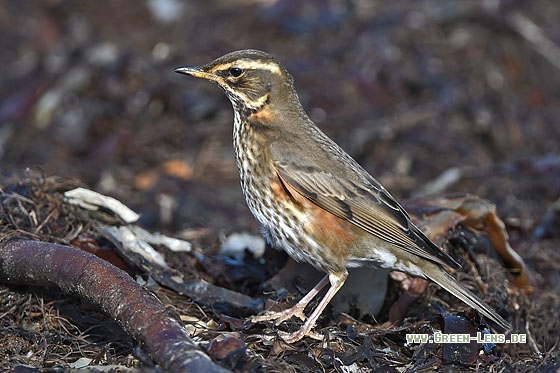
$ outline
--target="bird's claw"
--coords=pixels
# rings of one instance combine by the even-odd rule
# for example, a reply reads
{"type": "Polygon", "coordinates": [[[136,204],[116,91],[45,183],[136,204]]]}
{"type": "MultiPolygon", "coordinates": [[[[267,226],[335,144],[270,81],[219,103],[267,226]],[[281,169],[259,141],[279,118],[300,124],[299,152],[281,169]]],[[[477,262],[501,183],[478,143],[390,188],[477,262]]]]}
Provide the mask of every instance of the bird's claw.
{"type": "Polygon", "coordinates": [[[275,325],[279,325],[283,322],[293,317],[296,317],[303,321],[307,319],[303,312],[303,308],[297,306],[297,305],[282,311],[277,312],[271,311],[266,311],[260,315],[252,316],[250,320],[255,323],[258,322],[271,321],[275,321],[275,325]]]}
{"type": "Polygon", "coordinates": [[[323,340],[323,336],[312,331],[313,330],[308,330],[307,331],[305,327],[301,328],[295,332],[291,333],[284,332],[282,331],[278,331],[278,334],[282,340],[288,343],[294,343],[300,340],[304,337],[307,336],[314,339],[319,340],[323,340]]]}

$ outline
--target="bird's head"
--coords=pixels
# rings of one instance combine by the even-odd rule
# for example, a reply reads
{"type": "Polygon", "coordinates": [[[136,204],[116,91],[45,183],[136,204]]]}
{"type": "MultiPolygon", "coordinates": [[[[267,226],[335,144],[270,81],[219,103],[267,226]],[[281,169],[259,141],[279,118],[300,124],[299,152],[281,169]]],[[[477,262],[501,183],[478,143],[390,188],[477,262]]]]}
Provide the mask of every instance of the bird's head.
{"type": "Polygon", "coordinates": [[[277,103],[281,102],[286,103],[295,102],[299,104],[293,85],[293,79],[286,69],[270,54],[255,50],[242,50],[227,54],[205,65],[200,66],[182,67],[174,69],[175,72],[208,80],[217,84],[224,90],[236,110],[247,110],[251,112],[256,112],[271,102],[277,103]]]}

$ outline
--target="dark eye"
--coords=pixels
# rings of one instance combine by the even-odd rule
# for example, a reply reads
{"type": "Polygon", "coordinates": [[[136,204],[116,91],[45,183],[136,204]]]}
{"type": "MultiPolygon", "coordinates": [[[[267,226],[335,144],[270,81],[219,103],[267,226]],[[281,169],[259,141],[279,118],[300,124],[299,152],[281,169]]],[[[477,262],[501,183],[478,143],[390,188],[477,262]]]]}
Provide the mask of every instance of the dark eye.
{"type": "Polygon", "coordinates": [[[241,68],[233,67],[229,70],[230,75],[234,77],[240,77],[243,72],[243,70],[241,68]]]}

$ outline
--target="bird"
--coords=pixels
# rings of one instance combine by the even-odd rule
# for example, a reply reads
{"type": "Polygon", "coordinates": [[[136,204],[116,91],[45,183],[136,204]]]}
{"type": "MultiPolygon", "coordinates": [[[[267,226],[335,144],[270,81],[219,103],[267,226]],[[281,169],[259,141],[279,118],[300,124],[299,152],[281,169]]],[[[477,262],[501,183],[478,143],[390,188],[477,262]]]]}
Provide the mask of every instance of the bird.
{"type": "Polygon", "coordinates": [[[226,54],[204,65],[179,67],[173,70],[177,73],[207,80],[219,86],[231,101],[234,113],[233,128],[233,146],[242,190],[248,206],[254,217],[260,225],[263,236],[272,247],[282,250],[297,261],[308,263],[327,274],[300,301],[290,308],[279,312],[267,311],[251,318],[253,322],[274,321],[278,325],[294,316],[304,321],[300,328],[292,333],[278,332],[281,338],[291,344],[307,336],[321,340],[321,336],[312,330],[327,305],[343,285],[348,275],[348,268],[358,267],[385,268],[432,281],[492,321],[500,331],[511,331],[511,325],[494,310],[451,276],[446,267],[458,269],[460,265],[416,227],[405,210],[389,192],[345,151],[316,126],[306,113],[295,90],[293,78],[284,66],[269,53],[252,49],[245,49],[226,54]],[[328,283],[330,287],[308,317],[304,313],[305,308],[328,283]]]}

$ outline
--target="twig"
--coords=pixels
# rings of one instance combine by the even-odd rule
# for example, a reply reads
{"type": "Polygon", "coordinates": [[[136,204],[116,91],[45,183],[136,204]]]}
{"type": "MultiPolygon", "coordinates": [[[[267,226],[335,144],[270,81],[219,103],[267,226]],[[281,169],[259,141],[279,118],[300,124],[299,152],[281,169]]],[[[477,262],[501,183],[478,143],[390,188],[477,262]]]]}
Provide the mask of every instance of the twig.
{"type": "Polygon", "coordinates": [[[560,48],[544,34],[543,30],[534,23],[526,16],[518,12],[513,12],[508,14],[506,18],[508,24],[526,40],[527,40],[534,49],[545,58],[554,66],[560,70],[560,48]]]}
{"type": "Polygon", "coordinates": [[[530,327],[530,320],[531,319],[527,318],[526,323],[526,332],[529,343],[534,352],[538,354],[540,356],[542,356],[542,353],[538,347],[534,338],[531,332],[530,327]]]}
{"type": "Polygon", "coordinates": [[[214,363],[190,338],[179,322],[170,316],[158,299],[146,291],[125,272],[105,261],[89,253],[67,246],[44,242],[21,240],[0,243],[0,282],[46,286],[58,286],[62,291],[82,297],[99,306],[107,314],[116,320],[125,331],[143,345],[155,361],[165,370],[175,372],[194,371],[217,372],[221,373],[229,371],[214,363]]]}

